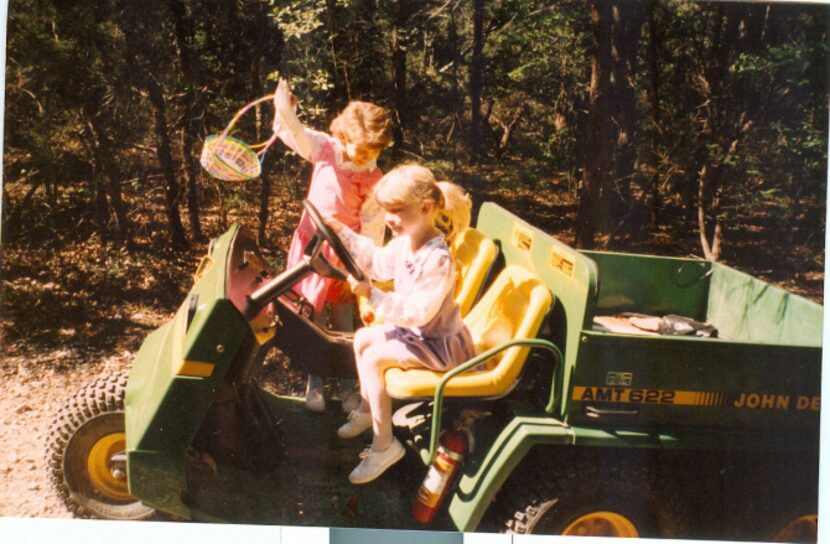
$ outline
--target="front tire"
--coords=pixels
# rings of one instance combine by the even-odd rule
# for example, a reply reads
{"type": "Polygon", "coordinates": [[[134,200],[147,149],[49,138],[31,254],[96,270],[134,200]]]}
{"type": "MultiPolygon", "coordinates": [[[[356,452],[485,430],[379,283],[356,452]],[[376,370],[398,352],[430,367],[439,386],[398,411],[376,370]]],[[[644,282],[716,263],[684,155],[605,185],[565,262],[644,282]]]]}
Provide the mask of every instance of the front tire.
{"type": "Polygon", "coordinates": [[[124,398],[127,379],[126,372],[99,378],[78,391],[60,410],[51,425],[46,440],[46,459],[51,483],[68,510],[76,517],[121,520],[142,520],[154,516],[157,512],[129,494],[126,469],[126,441],[124,415],[124,398]]]}

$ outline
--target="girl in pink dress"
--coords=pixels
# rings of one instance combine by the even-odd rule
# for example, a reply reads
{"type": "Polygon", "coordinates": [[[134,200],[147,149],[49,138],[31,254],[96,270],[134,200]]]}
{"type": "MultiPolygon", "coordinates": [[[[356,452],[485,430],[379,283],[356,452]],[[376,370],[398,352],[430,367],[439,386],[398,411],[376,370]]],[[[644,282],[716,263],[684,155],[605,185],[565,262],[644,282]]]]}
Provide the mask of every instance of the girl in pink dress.
{"type": "Polygon", "coordinates": [[[469,198],[456,199],[458,187],[448,183],[437,184],[430,170],[416,165],[404,165],[391,170],[379,183],[376,189],[377,200],[386,211],[386,220],[396,237],[382,248],[336,219],[327,219],[369,279],[359,282],[350,276],[349,281],[355,294],[368,297],[376,315],[384,320],[385,324],[359,329],[355,336],[354,347],[361,388],[361,403],[337,433],[344,438],[355,437],[372,427],[374,435],[372,445],[361,454],[361,462],[348,477],[353,484],[369,483],[404,456],[404,448],[392,434],[391,399],[385,390],[384,373],[390,367],[423,368],[445,371],[474,356],[473,341],[461,318],[454,296],[456,277],[455,265],[444,237],[435,222],[447,216],[469,215],[469,198]],[[371,280],[394,280],[394,292],[385,292],[372,286],[371,280]],[[467,209],[455,213],[446,206],[457,202],[467,209]]]}
{"type": "MultiPolygon", "coordinates": [[[[376,164],[377,156],[391,143],[390,122],[388,111],[371,103],[352,101],[330,124],[331,136],[303,126],[295,114],[296,103],[285,80],[280,80],[274,98],[276,114],[273,125],[274,131],[288,147],[313,165],[313,169],[308,198],[322,214],[334,217],[350,228],[365,235],[375,244],[382,245],[385,228],[382,210],[373,198],[369,198],[372,190],[383,174],[376,164]]],[[[314,320],[325,328],[330,321],[335,330],[353,331],[353,297],[344,282],[311,274],[294,288],[314,307],[314,320]]],[[[314,234],[314,228],[310,219],[304,212],[293,235],[285,267],[290,268],[302,259],[304,249],[314,234]]],[[[306,391],[306,406],[313,411],[324,411],[325,405],[320,377],[310,374],[306,391]]],[[[351,411],[360,402],[352,380],[341,380],[340,388],[344,411],[351,411]]],[[[327,247],[326,257],[334,262],[339,262],[327,247]]]]}

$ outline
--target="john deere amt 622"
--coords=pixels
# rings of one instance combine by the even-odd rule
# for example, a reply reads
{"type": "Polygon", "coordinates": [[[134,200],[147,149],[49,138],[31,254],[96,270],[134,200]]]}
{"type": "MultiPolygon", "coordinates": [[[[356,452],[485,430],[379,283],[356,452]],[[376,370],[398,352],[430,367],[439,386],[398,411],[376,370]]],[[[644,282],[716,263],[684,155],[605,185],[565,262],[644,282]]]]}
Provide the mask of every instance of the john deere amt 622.
{"type": "Polygon", "coordinates": [[[483,204],[475,227],[454,250],[461,271],[466,321],[477,343],[478,357],[445,375],[423,370],[388,370],[387,389],[399,401],[394,430],[414,451],[370,486],[350,486],[346,477],[364,443],[335,437],[344,416],[336,408],[323,415],[305,412],[299,399],[268,394],[255,381],[266,352],[275,347],[288,354],[294,366],[328,375],[353,375],[352,336],[316,326],[308,304],[290,288],[311,272],[338,277],[345,273],[324,260],[320,248],[327,240],[351,274],[361,273],[312,207],[306,206],[318,229],[302,264],[278,274],[271,270],[246,232],[236,226],[214,241],[196,271],[193,287],[173,318],[146,338],[129,374],[100,377],[73,397],[57,416],[48,443],[49,470],[56,489],[74,515],[136,520],[164,513],[195,520],[397,528],[419,527],[409,510],[436,454],[443,430],[467,433],[469,449],[431,528],[561,534],[800,540],[816,540],[818,438],[822,307],[722,264],[689,259],[575,250],[492,203],[483,204]]]}

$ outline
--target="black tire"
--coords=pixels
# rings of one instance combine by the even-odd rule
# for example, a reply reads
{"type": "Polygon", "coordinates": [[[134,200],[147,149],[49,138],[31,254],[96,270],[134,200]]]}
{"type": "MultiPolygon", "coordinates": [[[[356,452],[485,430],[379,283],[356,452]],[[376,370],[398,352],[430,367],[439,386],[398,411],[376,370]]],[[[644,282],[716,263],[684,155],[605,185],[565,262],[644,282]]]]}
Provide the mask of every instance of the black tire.
{"type": "Polygon", "coordinates": [[[651,464],[643,459],[624,459],[617,455],[597,455],[569,454],[550,456],[537,456],[514,473],[497,496],[494,510],[501,519],[501,530],[511,533],[526,534],[662,537],[674,536],[686,526],[685,511],[675,498],[649,469],[651,464]]]}
{"type": "Polygon", "coordinates": [[[817,452],[791,454],[787,463],[778,463],[770,472],[774,471],[776,477],[773,484],[775,491],[767,502],[767,514],[763,519],[769,523],[763,524],[767,529],[760,539],[776,542],[817,542],[819,479],[817,452]]]}
{"type": "Polygon", "coordinates": [[[784,542],[813,543],[817,542],[817,527],[818,519],[816,505],[805,505],[801,508],[795,509],[779,517],[772,525],[772,529],[769,534],[764,537],[767,540],[774,542],[784,542]]]}
{"type": "MultiPolygon", "coordinates": [[[[118,437],[124,434],[124,398],[127,379],[127,373],[120,373],[116,375],[101,377],[79,390],[59,411],[50,427],[46,440],[46,462],[51,483],[68,510],[76,517],[121,520],[142,520],[156,516],[154,509],[144,505],[136,498],[107,490],[96,484],[88,468],[89,457],[93,448],[104,441],[109,441],[113,447],[118,447],[118,437]]],[[[126,494],[126,480],[112,476],[123,489],[126,494]]]]}

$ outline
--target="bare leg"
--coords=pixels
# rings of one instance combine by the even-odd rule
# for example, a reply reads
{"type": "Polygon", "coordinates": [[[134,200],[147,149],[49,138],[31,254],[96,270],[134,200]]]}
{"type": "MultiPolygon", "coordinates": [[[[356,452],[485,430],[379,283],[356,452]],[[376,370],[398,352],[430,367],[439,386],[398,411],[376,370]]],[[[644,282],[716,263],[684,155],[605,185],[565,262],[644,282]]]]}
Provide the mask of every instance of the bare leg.
{"type": "Polygon", "coordinates": [[[384,343],[372,345],[365,349],[358,361],[358,372],[365,396],[364,402],[368,404],[372,415],[373,437],[372,449],[376,451],[385,451],[392,443],[393,438],[392,429],[391,398],[386,391],[384,379],[384,373],[388,368],[401,366],[405,361],[400,360],[402,352],[398,343],[385,341],[384,343]]]}
{"type": "Polygon", "coordinates": [[[378,326],[360,328],[355,335],[354,344],[355,358],[358,363],[358,373],[360,380],[360,389],[361,403],[358,411],[365,413],[370,413],[370,405],[367,398],[367,394],[364,381],[360,375],[360,367],[359,362],[363,356],[364,352],[373,345],[380,345],[386,341],[385,328],[378,326]]]}

